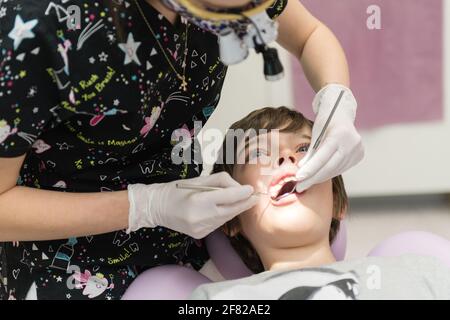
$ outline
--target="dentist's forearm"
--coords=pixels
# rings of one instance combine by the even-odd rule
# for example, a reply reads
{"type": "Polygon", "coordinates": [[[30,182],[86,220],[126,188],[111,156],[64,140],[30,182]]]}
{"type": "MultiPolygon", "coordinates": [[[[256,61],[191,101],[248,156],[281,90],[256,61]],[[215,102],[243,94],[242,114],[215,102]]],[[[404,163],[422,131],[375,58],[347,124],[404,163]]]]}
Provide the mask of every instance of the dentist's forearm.
{"type": "Polygon", "coordinates": [[[347,60],[343,49],[339,42],[332,32],[321,22],[311,34],[306,42],[300,57],[300,61],[306,76],[311,85],[316,92],[329,83],[337,83],[350,87],[350,78],[347,60]]]}
{"type": "Polygon", "coordinates": [[[127,191],[96,193],[70,193],[42,190],[26,187],[16,186],[0,195],[0,242],[23,241],[38,241],[62,239],[107,233],[127,228],[129,205],[127,191]]]}

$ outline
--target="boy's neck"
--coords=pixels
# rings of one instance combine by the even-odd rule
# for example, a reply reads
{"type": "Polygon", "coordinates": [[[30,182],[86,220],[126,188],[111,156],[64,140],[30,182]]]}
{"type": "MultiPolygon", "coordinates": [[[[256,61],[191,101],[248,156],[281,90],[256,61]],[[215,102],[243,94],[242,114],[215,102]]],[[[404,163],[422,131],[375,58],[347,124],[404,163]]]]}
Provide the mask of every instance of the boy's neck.
{"type": "Polygon", "coordinates": [[[328,241],[323,241],[325,242],[302,247],[298,247],[282,249],[276,248],[266,248],[257,251],[264,251],[262,252],[258,252],[262,262],[266,270],[275,271],[299,269],[311,267],[318,267],[336,262],[336,260],[332,252],[328,241]]]}

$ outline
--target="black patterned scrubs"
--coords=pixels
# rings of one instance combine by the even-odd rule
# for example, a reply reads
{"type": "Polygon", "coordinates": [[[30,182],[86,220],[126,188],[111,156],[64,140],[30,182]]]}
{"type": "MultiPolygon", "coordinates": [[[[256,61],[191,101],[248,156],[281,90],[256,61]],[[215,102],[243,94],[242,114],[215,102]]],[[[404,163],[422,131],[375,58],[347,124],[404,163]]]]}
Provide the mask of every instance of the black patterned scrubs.
{"type": "MultiPolygon", "coordinates": [[[[171,68],[132,0],[114,0],[117,8],[108,11],[108,0],[0,0],[0,157],[16,157],[26,154],[17,184],[26,187],[64,192],[111,192],[126,189],[128,184],[141,183],[152,184],[199,176],[202,168],[200,164],[176,165],[171,161],[172,131],[182,128],[193,131],[195,122],[206,122],[218,104],[227,69],[219,60],[217,37],[191,25],[188,30],[186,64],[187,92],[180,90],[181,82],[171,68]],[[69,5],[81,9],[81,25],[75,26],[68,17],[69,5]],[[124,31],[119,34],[114,14],[124,31]]],[[[82,237],[52,241],[0,243],[1,270],[0,299],[24,299],[31,285],[35,282],[38,299],[120,299],[130,284],[140,272],[158,265],[177,264],[200,269],[209,257],[202,242],[165,228],[140,229],[129,235],[123,230],[98,236],[82,237]]],[[[138,0],[147,18],[177,70],[182,75],[186,38],[186,25],[180,19],[173,25],[144,0],[138,0]]],[[[287,3],[282,0],[267,11],[273,17],[279,15],[287,3]]]]}

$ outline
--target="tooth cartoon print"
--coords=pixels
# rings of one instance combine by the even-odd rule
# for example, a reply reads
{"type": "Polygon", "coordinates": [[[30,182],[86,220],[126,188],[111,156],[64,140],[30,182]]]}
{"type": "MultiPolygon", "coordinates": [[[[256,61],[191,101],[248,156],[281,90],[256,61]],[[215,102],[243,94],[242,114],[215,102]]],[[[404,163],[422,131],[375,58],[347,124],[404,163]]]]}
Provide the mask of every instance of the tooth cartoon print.
{"type": "Polygon", "coordinates": [[[103,274],[99,273],[92,275],[90,271],[86,270],[84,273],[76,273],[72,276],[70,276],[74,278],[68,280],[75,282],[74,288],[79,289],[83,290],[82,294],[86,296],[90,299],[96,298],[103,293],[108,289],[115,288],[113,283],[110,284],[103,274]]]}

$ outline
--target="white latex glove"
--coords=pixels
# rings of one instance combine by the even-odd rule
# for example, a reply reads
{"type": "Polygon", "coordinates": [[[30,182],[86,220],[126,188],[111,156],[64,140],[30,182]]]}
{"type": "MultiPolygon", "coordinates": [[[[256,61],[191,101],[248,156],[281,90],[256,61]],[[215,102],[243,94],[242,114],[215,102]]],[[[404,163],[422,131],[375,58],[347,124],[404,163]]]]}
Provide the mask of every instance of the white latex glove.
{"type": "Polygon", "coordinates": [[[297,185],[297,192],[301,192],[308,189],[313,185],[321,183],[333,178],[343,173],[360,162],[364,156],[364,149],[361,138],[356,129],[354,123],[356,117],[357,103],[350,89],[342,85],[334,84],[330,84],[321,89],[314,98],[313,103],[313,109],[316,116],[312,132],[311,147],[307,153],[298,164],[299,168],[296,177],[299,182],[297,185]],[[338,106],[319,147],[313,155],[312,147],[319,136],[342,90],[346,91],[338,106]]]}
{"type": "Polygon", "coordinates": [[[258,197],[253,195],[254,190],[252,186],[243,186],[238,183],[226,172],[222,172],[213,175],[175,181],[167,183],[146,185],[142,184],[128,185],[128,193],[130,206],[129,215],[129,225],[127,233],[135,231],[141,228],[152,228],[160,226],[185,234],[197,239],[201,239],[239,214],[253,207],[258,202],[258,197]],[[192,184],[213,187],[222,187],[222,190],[212,191],[185,190],[176,188],[176,183],[192,184]]]}

